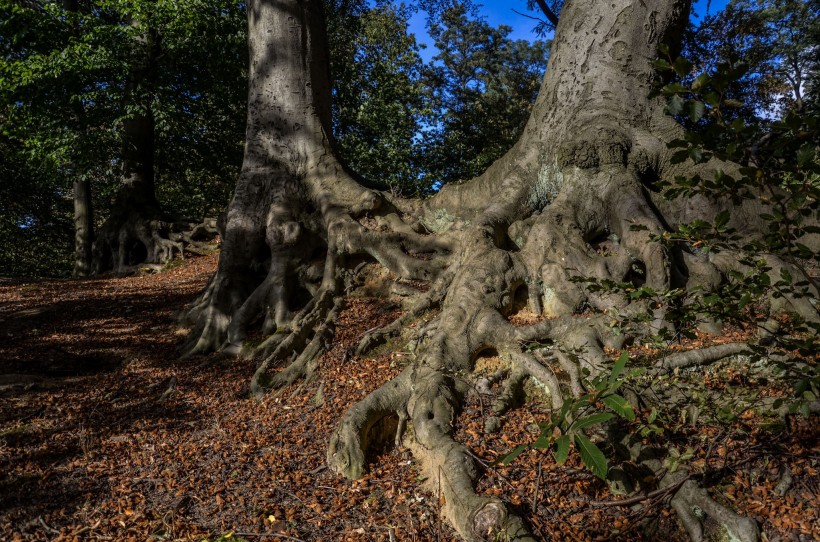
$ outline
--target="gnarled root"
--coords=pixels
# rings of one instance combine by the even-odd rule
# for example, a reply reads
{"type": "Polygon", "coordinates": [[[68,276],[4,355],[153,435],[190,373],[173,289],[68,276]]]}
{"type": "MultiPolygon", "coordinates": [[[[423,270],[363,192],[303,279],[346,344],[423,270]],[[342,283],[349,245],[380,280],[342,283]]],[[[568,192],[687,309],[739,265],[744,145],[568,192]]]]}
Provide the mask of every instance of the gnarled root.
{"type": "MultiPolygon", "coordinates": [[[[250,382],[251,396],[260,400],[266,388],[275,388],[290,384],[298,378],[309,376],[315,368],[315,362],[323,352],[333,335],[335,320],[341,308],[341,301],[335,298],[334,289],[323,289],[320,294],[314,297],[293,322],[293,330],[277,343],[272,352],[266,355],[254,374],[250,382]],[[282,360],[292,352],[295,353],[295,358],[287,368],[273,377],[269,382],[263,382],[263,377],[272,363],[282,360]]],[[[262,346],[264,352],[273,346],[270,342],[262,346]]]]}
{"type": "Polygon", "coordinates": [[[495,540],[497,536],[505,540],[532,540],[521,519],[510,513],[505,505],[497,499],[477,495],[473,488],[478,473],[474,460],[465,447],[453,440],[450,434],[456,407],[466,389],[464,383],[447,376],[440,371],[426,366],[413,366],[406,369],[397,377],[368,396],[349,410],[332,437],[328,451],[328,464],[336,471],[351,479],[360,478],[364,472],[366,452],[375,423],[388,416],[395,415],[400,419],[395,442],[400,442],[407,420],[412,424],[413,438],[406,440],[426,472],[430,489],[443,503],[443,514],[465,540],[495,540]]]}
{"type": "MultiPolygon", "coordinates": [[[[382,343],[388,338],[397,334],[414,319],[436,306],[441,302],[452,279],[452,272],[444,272],[436,281],[430,291],[425,294],[403,315],[386,326],[371,331],[365,334],[356,349],[356,355],[360,356],[382,343]]],[[[413,342],[417,343],[431,328],[424,328],[419,330],[413,342]]]]}
{"type": "MultiPolygon", "coordinates": [[[[743,542],[759,542],[760,538],[758,526],[752,519],[740,516],[731,510],[713,500],[706,491],[693,480],[686,480],[677,491],[671,501],[672,505],[690,537],[693,542],[716,542],[728,539],[743,542]]],[[[664,484],[669,485],[675,482],[675,477],[671,475],[664,478],[664,484]]],[[[684,473],[674,473],[682,477],[684,473]]]]}
{"type": "Polygon", "coordinates": [[[352,480],[360,478],[365,472],[365,454],[368,447],[368,441],[372,436],[370,430],[378,422],[390,416],[396,416],[399,421],[394,440],[397,446],[401,442],[407,419],[407,405],[411,391],[411,371],[408,369],[366,397],[348,410],[331,438],[327,453],[328,463],[332,469],[352,480]]]}
{"type": "Polygon", "coordinates": [[[129,273],[145,268],[160,270],[163,265],[176,258],[183,259],[186,251],[203,254],[214,248],[212,242],[218,233],[215,219],[206,219],[200,224],[185,220],[178,220],[168,216],[157,208],[150,207],[146,209],[136,209],[124,214],[114,213],[102,227],[93,245],[93,269],[96,274],[110,271],[118,274],[129,273]]]}
{"type": "MultiPolygon", "coordinates": [[[[630,301],[618,295],[586,289],[575,277],[645,284],[659,291],[667,289],[670,283],[670,266],[667,252],[657,238],[663,231],[663,225],[649,210],[639,182],[632,173],[619,166],[609,166],[596,172],[574,169],[568,173],[567,187],[534,222],[521,253],[535,284],[540,284],[540,299],[530,303],[550,316],[569,316],[586,303],[601,310],[624,308],[630,301]]],[[[653,317],[652,327],[656,330],[665,325],[662,312],[653,317]]]]}

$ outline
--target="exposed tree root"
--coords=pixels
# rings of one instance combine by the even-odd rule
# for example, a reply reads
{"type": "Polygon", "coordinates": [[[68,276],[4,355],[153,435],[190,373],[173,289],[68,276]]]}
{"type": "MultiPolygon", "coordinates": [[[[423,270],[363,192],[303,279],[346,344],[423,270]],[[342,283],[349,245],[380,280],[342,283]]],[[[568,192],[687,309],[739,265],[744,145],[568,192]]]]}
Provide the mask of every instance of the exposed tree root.
{"type": "MultiPolygon", "coordinates": [[[[551,64],[533,113],[518,144],[477,179],[448,187],[424,202],[405,200],[361,186],[335,159],[329,140],[329,92],[315,2],[287,1],[256,4],[250,13],[252,70],[245,163],[229,213],[219,270],[188,316],[197,321],[186,352],[195,354],[218,350],[239,354],[252,326],[260,325],[265,340],[250,351],[261,362],[249,385],[253,396],[312,376],[332,337],[343,294],[364,262],[376,262],[398,278],[422,281],[431,287],[426,293],[408,291],[412,308],[393,323],[365,334],[356,351],[360,356],[434,307],[440,312],[411,338],[411,362],[399,375],[349,409],[331,438],[327,458],[332,469],[353,480],[363,475],[368,451],[387,436],[397,445],[408,445],[420,462],[432,491],[442,499],[443,513],[465,540],[530,540],[526,526],[500,500],[477,495],[473,486],[479,473],[471,453],[453,438],[452,425],[466,395],[473,386],[488,391],[490,381],[471,383],[476,357],[488,350],[497,352],[510,366],[492,378],[502,385],[492,409],[496,415],[514,408],[524,380],[534,378],[548,390],[553,409],[586,392],[586,379],[609,371],[612,361],[605,348],[620,349],[626,341],[667,328],[665,305],[588,287],[576,277],[646,286],[659,293],[678,286],[696,296],[717,289],[730,271],[740,269],[737,255],[707,256],[684,246],[671,249],[661,242],[664,233],[693,218],[712,219],[720,206],[713,202],[667,204],[652,200],[651,183],[695,171],[693,164],[673,164],[665,144],[681,136],[681,128],[665,115],[662,101],[649,97],[655,75],[651,65],[660,44],[680,31],[689,6],[683,2],[612,2],[605,10],[591,0],[567,1],[551,52],[551,64]],[[507,319],[524,301],[541,322],[515,328],[507,319]],[[618,318],[639,321],[619,334],[611,328],[618,318]],[[269,370],[288,359],[290,365],[271,376],[269,370]],[[549,355],[529,349],[550,345],[549,355]],[[301,39],[271,39],[281,34],[301,39]]],[[[739,540],[756,540],[752,525],[710,499],[691,479],[679,486],[672,502],[695,541],[705,533],[696,508],[739,540]]],[[[657,372],[702,364],[745,351],[735,343],[668,357],[658,363],[657,372]]],[[[803,318],[816,318],[816,308],[804,299],[786,299],[803,318]]],[[[772,274],[788,267],[772,256],[772,274]]],[[[755,210],[741,209],[750,224],[755,210]]],[[[772,313],[783,307],[772,297],[772,313]]]]}
{"type": "Polygon", "coordinates": [[[183,259],[186,251],[202,255],[214,249],[212,241],[219,234],[215,219],[207,219],[200,224],[169,218],[158,210],[135,209],[124,216],[115,213],[101,228],[93,245],[93,265],[94,273],[99,274],[110,271],[117,274],[131,273],[144,267],[158,268],[176,258],[183,259]]]}
{"type": "MultiPolygon", "coordinates": [[[[672,498],[671,502],[692,541],[697,542],[716,540],[736,540],[740,542],[758,542],[760,538],[758,526],[752,519],[740,516],[711,498],[705,490],[692,480],[686,480],[672,498]]],[[[684,472],[678,475],[685,476],[684,472]]]]}
{"type": "Polygon", "coordinates": [[[682,352],[667,356],[659,360],[655,366],[659,369],[666,371],[708,364],[732,356],[744,353],[749,351],[747,343],[729,343],[709,347],[682,352]]]}

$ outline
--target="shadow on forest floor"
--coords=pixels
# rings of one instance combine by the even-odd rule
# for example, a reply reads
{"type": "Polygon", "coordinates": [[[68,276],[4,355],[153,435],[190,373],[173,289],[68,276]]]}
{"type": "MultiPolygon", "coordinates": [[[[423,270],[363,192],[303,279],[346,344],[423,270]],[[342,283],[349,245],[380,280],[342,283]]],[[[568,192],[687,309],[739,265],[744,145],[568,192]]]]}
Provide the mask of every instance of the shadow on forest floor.
{"type": "MultiPolygon", "coordinates": [[[[248,398],[248,383],[256,362],[213,357],[178,360],[178,349],[183,336],[175,315],[200,292],[216,265],[216,255],[193,259],[165,273],[143,277],[42,281],[0,281],[0,540],[203,540],[230,531],[247,540],[290,537],[300,540],[456,540],[452,530],[439,518],[440,499],[426,491],[407,450],[395,448],[374,454],[366,475],[352,483],[326,469],[327,441],[344,410],[403,370],[410,357],[397,350],[361,358],[349,354],[367,329],[393,321],[400,312],[373,298],[349,298],[339,318],[332,349],[320,359],[319,377],[309,383],[297,383],[256,403],[248,398]]],[[[614,499],[607,485],[582,469],[577,453],[561,466],[549,455],[530,449],[509,466],[484,467],[478,482],[479,493],[505,497],[537,530],[538,535],[553,540],[688,540],[663,502],[646,507],[639,518],[630,507],[594,505],[614,499]],[[650,517],[656,530],[646,534],[637,519],[650,517]]],[[[742,438],[713,427],[666,436],[720,453],[714,464],[736,464],[756,450],[767,452],[723,477],[712,493],[760,522],[770,539],[795,540],[811,531],[820,473],[809,459],[818,457],[817,431],[805,427],[788,435],[763,433],[741,419],[742,438]],[[775,497],[772,489],[787,464],[797,480],[787,499],[775,497]]],[[[485,405],[469,398],[455,423],[456,434],[486,465],[533,438],[531,428],[549,418],[549,409],[533,403],[502,417],[503,432],[485,434],[485,405]]]]}

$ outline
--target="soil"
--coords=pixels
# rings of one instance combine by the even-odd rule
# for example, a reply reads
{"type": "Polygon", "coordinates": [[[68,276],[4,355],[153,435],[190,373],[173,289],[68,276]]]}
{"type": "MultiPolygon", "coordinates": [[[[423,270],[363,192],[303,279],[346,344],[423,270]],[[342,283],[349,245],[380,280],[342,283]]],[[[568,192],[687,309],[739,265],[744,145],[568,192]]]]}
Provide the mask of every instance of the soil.
{"type": "MultiPolygon", "coordinates": [[[[425,492],[408,451],[387,447],[373,454],[367,475],[352,483],[325,468],[327,442],[338,420],[348,407],[400,372],[410,359],[404,352],[387,352],[361,360],[352,354],[365,331],[396,319],[400,309],[376,298],[350,297],[340,318],[332,349],[321,359],[318,378],[307,384],[297,383],[256,403],[249,399],[248,383],[256,362],[215,355],[179,360],[179,347],[188,332],[178,324],[177,315],[197,295],[216,268],[217,255],[193,258],[160,274],[122,278],[59,280],[0,280],[0,539],[5,540],[342,540],[455,540],[454,532],[439,517],[440,497],[425,492]]],[[[506,497],[542,539],[573,541],[687,539],[663,494],[631,506],[618,506],[609,487],[583,468],[576,452],[561,466],[546,451],[530,449],[509,466],[491,465],[519,444],[532,442],[550,410],[536,402],[501,417],[502,431],[487,435],[483,429],[493,399],[472,394],[456,423],[456,438],[468,444],[485,467],[478,491],[506,497]]],[[[819,540],[820,441],[816,421],[793,418],[786,430],[772,431],[749,411],[730,425],[667,423],[662,437],[682,450],[692,448],[691,464],[714,498],[757,520],[769,542],[819,540]],[[787,466],[794,482],[783,498],[774,490],[787,466]]],[[[737,385],[737,371],[712,372],[706,382],[710,387],[737,385]]]]}

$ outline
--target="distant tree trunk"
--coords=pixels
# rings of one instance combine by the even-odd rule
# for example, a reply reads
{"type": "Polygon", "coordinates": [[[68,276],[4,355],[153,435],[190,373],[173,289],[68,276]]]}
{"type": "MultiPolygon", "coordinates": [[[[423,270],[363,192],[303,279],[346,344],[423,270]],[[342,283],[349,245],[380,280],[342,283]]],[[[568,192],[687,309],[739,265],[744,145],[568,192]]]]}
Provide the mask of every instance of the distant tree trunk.
{"type": "Polygon", "coordinates": [[[87,179],[75,180],[73,184],[74,198],[75,251],[75,257],[74,276],[85,276],[91,273],[92,267],[92,249],[94,232],[91,182],[87,179]]]}
{"type": "MultiPolygon", "coordinates": [[[[94,229],[94,217],[92,203],[92,189],[90,180],[86,178],[74,179],[73,189],[75,248],[73,276],[86,276],[92,272],[94,229]]],[[[84,135],[85,125],[85,111],[83,105],[77,101],[73,101],[73,105],[79,128],[80,133],[84,135]]],[[[78,0],[63,0],[63,9],[71,13],[76,13],[78,9],[78,0]]],[[[74,27],[73,32],[79,32],[78,28],[74,27]]],[[[76,167],[73,172],[77,176],[76,167]]]]}
{"type": "MultiPolygon", "coordinates": [[[[407,200],[361,186],[336,159],[330,133],[330,93],[321,2],[317,0],[252,0],[249,4],[250,85],[244,163],[229,213],[218,270],[188,316],[195,322],[186,354],[248,351],[260,360],[250,386],[253,395],[314,375],[321,355],[333,339],[335,321],[345,296],[367,270],[386,268],[389,277],[407,289],[407,280],[422,286],[411,294],[406,313],[392,324],[364,335],[356,355],[405,330],[413,341],[404,371],[347,411],[330,440],[327,463],[348,478],[362,477],[374,427],[391,420],[397,425],[395,444],[409,446],[422,465],[433,493],[442,497],[442,512],[465,540],[532,540],[525,525],[500,499],[475,493],[478,468],[469,449],[452,438],[453,427],[464,397],[476,384],[473,374],[476,357],[490,348],[510,365],[493,411],[508,411],[525,378],[534,378],[549,390],[554,409],[583,392],[583,373],[598,375],[612,362],[603,348],[621,348],[627,336],[614,332],[606,310],[644,311],[647,304],[588,292],[571,277],[576,273],[617,282],[633,280],[663,291],[672,285],[674,265],[689,269],[678,288],[710,288],[733,265],[693,251],[675,259],[659,240],[666,229],[699,216],[710,219],[729,203],[701,200],[667,203],[653,193],[656,181],[697,173],[708,175],[732,164],[676,164],[666,144],[682,135],[681,127],[665,114],[663,98],[653,96],[654,61],[660,43],[677,43],[691,6],[686,0],[568,0],[561,13],[548,67],[535,107],[518,144],[477,178],[447,187],[428,200],[407,200]],[[545,320],[516,327],[506,317],[523,304],[545,320]],[[554,346],[554,357],[538,360],[524,345],[545,340],[554,346]],[[249,329],[258,324],[267,338],[259,345],[242,345],[249,329]],[[575,316],[590,305],[603,311],[595,316],[575,316]],[[271,374],[268,369],[289,360],[287,368],[271,374]]],[[[704,514],[731,538],[747,542],[759,540],[755,523],[712,501],[693,481],[672,480],[657,461],[651,466],[665,487],[681,482],[673,503],[694,539],[701,540],[704,514]]],[[[755,209],[733,208],[732,226],[746,232],[755,225],[755,209]]]]}
{"type": "Polygon", "coordinates": [[[122,183],[114,206],[121,208],[132,207],[141,208],[158,207],[155,192],[155,173],[154,168],[155,146],[155,121],[151,102],[153,98],[154,64],[159,53],[159,45],[153,32],[149,33],[145,46],[149,51],[145,60],[145,64],[133,70],[126,84],[126,106],[137,106],[140,111],[124,120],[122,136],[122,183]]]}
{"type": "Polygon", "coordinates": [[[139,265],[158,266],[177,256],[182,257],[183,245],[179,231],[182,225],[162,209],[155,196],[154,169],[155,141],[155,120],[151,104],[156,73],[156,62],[162,50],[159,35],[150,27],[134,45],[134,55],[137,59],[126,80],[123,109],[129,108],[134,111],[123,121],[121,161],[122,181],[108,218],[102,227],[94,244],[93,269],[96,274],[111,270],[118,273],[127,272],[139,265]]]}

